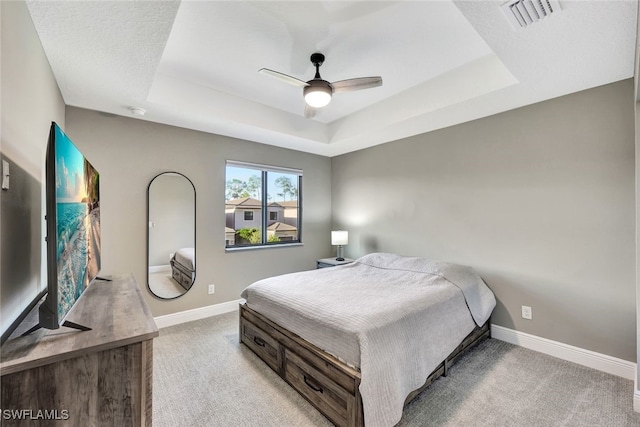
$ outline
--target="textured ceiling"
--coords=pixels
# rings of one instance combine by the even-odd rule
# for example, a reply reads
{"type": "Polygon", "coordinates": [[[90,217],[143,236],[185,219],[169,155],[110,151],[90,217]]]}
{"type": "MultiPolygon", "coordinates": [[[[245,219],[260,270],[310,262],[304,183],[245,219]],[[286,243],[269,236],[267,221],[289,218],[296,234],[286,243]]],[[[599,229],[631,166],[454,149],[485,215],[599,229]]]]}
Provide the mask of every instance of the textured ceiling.
{"type": "Polygon", "coordinates": [[[523,30],[515,32],[500,9],[501,1],[381,1],[298,1],[27,1],[29,9],[66,104],[131,117],[130,107],[144,108],[147,115],[137,118],[331,156],[441,128],[633,76],[637,25],[637,1],[560,1],[562,10],[523,30]],[[339,94],[312,119],[304,119],[302,89],[256,72],[263,66],[308,81],[315,73],[308,56],[321,51],[327,59],[319,71],[328,82],[380,74],[385,82],[381,87],[339,94]]]}

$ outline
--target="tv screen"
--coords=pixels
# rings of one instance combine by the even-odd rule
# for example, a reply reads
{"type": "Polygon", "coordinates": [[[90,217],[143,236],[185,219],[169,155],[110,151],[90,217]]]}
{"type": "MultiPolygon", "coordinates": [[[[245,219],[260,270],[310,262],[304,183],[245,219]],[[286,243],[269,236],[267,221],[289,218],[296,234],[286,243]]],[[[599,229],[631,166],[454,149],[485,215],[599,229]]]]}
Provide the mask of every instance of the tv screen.
{"type": "Polygon", "coordinates": [[[46,168],[47,278],[47,296],[39,309],[39,323],[32,330],[42,327],[55,330],[62,325],[86,330],[91,328],[65,321],[66,316],[82,294],[97,276],[101,266],[99,173],[54,121],[51,126],[47,147],[46,168]]]}

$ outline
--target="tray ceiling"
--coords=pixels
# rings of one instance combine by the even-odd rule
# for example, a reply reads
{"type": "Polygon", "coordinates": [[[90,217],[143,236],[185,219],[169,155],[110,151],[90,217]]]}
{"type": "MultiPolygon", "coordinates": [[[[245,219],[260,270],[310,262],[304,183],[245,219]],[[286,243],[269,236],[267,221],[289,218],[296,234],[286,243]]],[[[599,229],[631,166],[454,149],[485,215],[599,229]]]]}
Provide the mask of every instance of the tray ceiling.
{"type": "Polygon", "coordinates": [[[636,38],[637,1],[559,1],[562,10],[516,32],[496,1],[441,1],[348,2],[279,1],[27,1],[28,7],[66,104],[329,156],[339,154],[461,123],[633,76],[636,38]],[[319,51],[327,57],[320,74],[329,81],[376,75],[383,76],[383,87],[338,94],[312,119],[304,119],[302,90],[257,72],[261,68],[269,68],[308,81],[315,74],[308,56],[319,51]],[[132,116],[133,106],[147,111],[144,116],[132,116]]]}

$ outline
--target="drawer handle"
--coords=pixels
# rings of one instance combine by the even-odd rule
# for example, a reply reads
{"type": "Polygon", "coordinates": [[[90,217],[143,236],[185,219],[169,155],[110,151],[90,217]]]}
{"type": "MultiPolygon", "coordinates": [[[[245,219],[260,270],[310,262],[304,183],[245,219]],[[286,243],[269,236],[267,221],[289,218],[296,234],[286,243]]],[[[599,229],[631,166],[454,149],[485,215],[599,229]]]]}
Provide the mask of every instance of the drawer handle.
{"type": "Polygon", "coordinates": [[[323,393],[323,388],[319,385],[318,385],[316,381],[312,379],[308,379],[306,375],[304,375],[304,380],[305,384],[315,391],[321,393],[323,393]]]}
{"type": "Polygon", "coordinates": [[[255,336],[254,336],[253,340],[255,344],[259,345],[257,346],[265,347],[266,343],[264,340],[259,337],[255,336]]]}

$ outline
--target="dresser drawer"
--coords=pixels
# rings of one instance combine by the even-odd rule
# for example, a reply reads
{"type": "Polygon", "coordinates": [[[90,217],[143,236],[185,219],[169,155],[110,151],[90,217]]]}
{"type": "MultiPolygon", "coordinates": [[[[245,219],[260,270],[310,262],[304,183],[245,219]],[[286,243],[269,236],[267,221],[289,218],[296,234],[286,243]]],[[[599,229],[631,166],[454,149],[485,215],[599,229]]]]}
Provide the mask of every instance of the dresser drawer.
{"type": "Polygon", "coordinates": [[[245,319],[241,317],[241,341],[245,344],[261,357],[274,371],[279,372],[280,360],[279,343],[270,336],[264,331],[245,319]]]}
{"type": "Polygon", "coordinates": [[[174,269],[172,273],[172,275],[173,279],[177,281],[184,289],[189,290],[190,289],[193,283],[192,278],[188,275],[176,269],[174,269]]]}
{"type": "Polygon", "coordinates": [[[311,403],[328,417],[332,422],[338,426],[345,426],[349,424],[348,420],[352,418],[355,407],[355,397],[350,394],[304,360],[295,354],[287,350],[285,353],[284,379],[311,403]]]}

